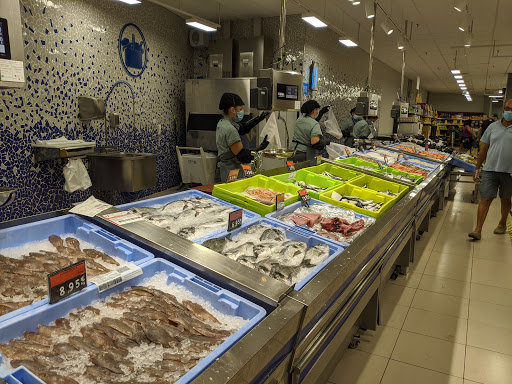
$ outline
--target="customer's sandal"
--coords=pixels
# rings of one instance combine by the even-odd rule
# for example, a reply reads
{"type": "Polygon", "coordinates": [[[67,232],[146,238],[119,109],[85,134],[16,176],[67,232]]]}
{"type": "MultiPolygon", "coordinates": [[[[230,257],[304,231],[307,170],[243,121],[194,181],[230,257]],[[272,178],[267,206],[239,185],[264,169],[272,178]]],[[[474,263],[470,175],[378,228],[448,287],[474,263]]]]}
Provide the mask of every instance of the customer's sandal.
{"type": "Polygon", "coordinates": [[[474,231],[470,233],[467,235],[475,240],[481,240],[481,232],[478,232],[474,231]]]}
{"type": "Polygon", "coordinates": [[[493,233],[496,234],[504,234],[508,231],[507,230],[505,226],[502,226],[500,225],[496,227],[493,233]]]}

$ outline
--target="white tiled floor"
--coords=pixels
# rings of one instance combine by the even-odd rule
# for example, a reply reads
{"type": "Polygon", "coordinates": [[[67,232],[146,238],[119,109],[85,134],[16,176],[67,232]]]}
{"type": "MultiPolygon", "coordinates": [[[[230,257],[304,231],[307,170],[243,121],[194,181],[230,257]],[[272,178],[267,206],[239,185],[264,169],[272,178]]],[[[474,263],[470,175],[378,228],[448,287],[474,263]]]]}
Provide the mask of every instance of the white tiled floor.
{"type": "Polygon", "coordinates": [[[430,231],[422,236],[416,247],[415,260],[408,275],[389,282],[381,296],[381,324],[376,331],[360,331],[360,343],[356,350],[348,349],[330,378],[328,383],[341,384],[363,383],[369,384],[512,384],[512,245],[509,235],[498,236],[491,234],[500,217],[499,201],[493,202],[484,229],[482,241],[475,243],[469,240],[466,234],[472,230],[476,220],[476,204],[470,203],[472,185],[459,183],[456,188],[457,193],[442,212],[432,219],[430,231]]]}

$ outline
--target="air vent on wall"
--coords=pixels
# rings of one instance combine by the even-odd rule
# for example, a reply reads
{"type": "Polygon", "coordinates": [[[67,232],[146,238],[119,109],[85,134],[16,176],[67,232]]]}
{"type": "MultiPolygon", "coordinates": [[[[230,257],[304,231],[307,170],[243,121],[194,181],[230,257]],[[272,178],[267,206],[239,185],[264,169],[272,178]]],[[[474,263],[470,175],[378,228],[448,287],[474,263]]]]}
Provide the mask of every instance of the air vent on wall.
{"type": "Polygon", "coordinates": [[[207,41],[206,41],[204,32],[196,29],[191,29],[189,33],[189,37],[190,45],[193,47],[203,47],[207,45],[207,41]]]}

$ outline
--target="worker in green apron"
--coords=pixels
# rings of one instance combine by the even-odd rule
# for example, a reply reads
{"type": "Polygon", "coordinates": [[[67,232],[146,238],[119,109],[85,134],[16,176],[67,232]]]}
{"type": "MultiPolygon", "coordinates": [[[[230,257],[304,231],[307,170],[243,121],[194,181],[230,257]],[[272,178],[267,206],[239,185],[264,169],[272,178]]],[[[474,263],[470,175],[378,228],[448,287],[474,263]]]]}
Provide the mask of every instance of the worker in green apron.
{"type": "Polygon", "coordinates": [[[351,117],[348,118],[342,125],[340,129],[341,129],[344,139],[343,144],[346,146],[353,147],[354,142],[354,138],[353,131],[355,124],[362,119],[361,116],[356,115],[356,108],[352,108],[350,111],[351,117]]]}
{"type": "Polygon", "coordinates": [[[319,151],[323,150],[330,143],[324,139],[320,126],[319,121],[324,114],[330,110],[328,106],[321,108],[318,102],[314,100],[309,100],[304,103],[301,108],[301,113],[305,114],[295,122],[294,133],[290,149],[295,150],[297,154],[291,159],[295,162],[300,162],[314,159],[319,151]]]}
{"type": "Polygon", "coordinates": [[[223,118],[218,122],[216,130],[216,142],[219,158],[218,166],[220,170],[221,181],[226,183],[230,170],[239,169],[238,179],[243,177],[242,163],[249,163],[254,159],[250,151],[257,151],[265,149],[269,143],[266,136],[259,147],[254,150],[243,148],[240,135],[246,134],[255,126],[264,119],[267,114],[263,113],[256,118],[241,126],[240,123],[244,116],[244,106],[245,104],[239,95],[231,93],[224,93],[219,103],[219,109],[223,111],[223,118]]]}
{"type": "Polygon", "coordinates": [[[366,118],[357,122],[354,127],[353,131],[353,135],[355,139],[367,139],[371,133],[376,140],[377,137],[377,133],[373,126],[374,122],[378,119],[378,116],[367,116],[366,118]]]}

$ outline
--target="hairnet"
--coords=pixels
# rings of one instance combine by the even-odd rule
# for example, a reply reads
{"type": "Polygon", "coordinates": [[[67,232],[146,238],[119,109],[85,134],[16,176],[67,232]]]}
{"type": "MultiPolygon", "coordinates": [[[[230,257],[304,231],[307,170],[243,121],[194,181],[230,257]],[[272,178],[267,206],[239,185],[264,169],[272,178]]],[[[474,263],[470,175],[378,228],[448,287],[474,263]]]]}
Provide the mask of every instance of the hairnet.
{"type": "Polygon", "coordinates": [[[244,106],[245,104],[239,95],[232,93],[224,93],[221,97],[219,104],[219,108],[220,110],[224,110],[228,109],[232,107],[240,106],[244,106]]]}
{"type": "Polygon", "coordinates": [[[356,108],[355,107],[350,110],[350,114],[352,114],[356,112],[356,108]]]}

